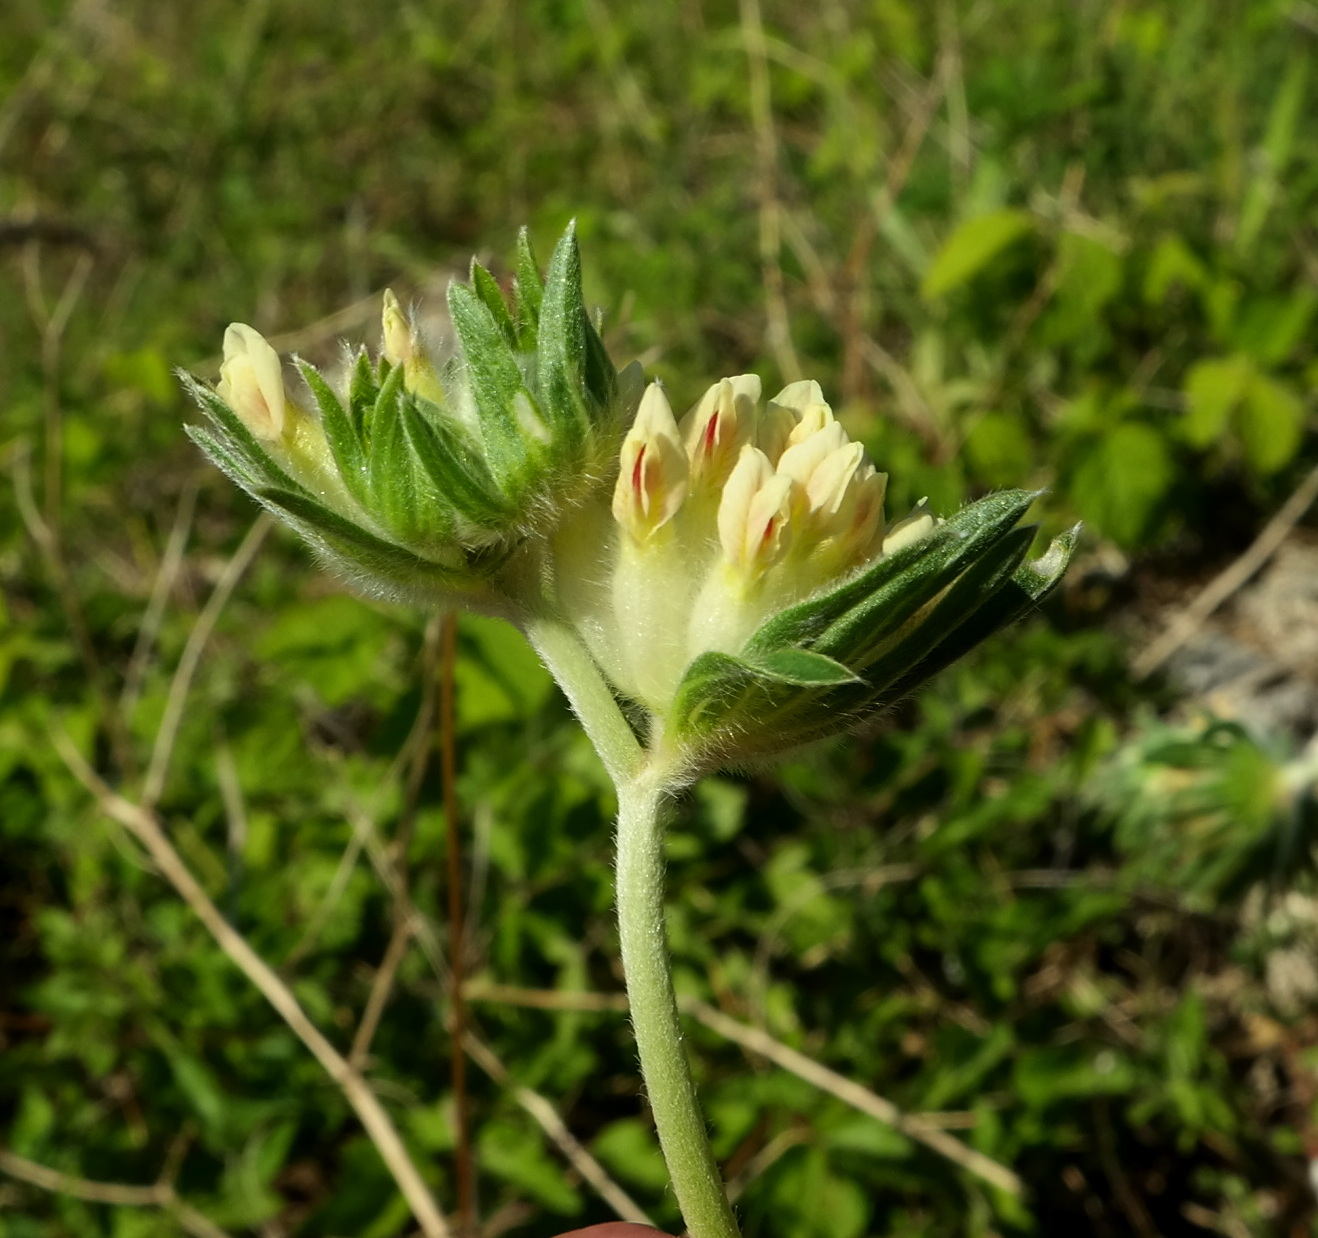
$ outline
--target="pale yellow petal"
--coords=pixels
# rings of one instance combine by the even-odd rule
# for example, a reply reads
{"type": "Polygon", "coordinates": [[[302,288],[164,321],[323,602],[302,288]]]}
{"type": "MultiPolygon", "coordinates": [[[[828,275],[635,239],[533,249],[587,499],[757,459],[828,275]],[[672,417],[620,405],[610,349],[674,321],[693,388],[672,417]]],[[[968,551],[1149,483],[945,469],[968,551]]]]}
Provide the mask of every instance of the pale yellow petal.
{"type": "Polygon", "coordinates": [[[226,329],[223,347],[223,359],[217,392],[258,439],[275,442],[284,434],[286,398],[283,384],[282,367],[278,354],[259,332],[244,323],[233,323],[226,329]]]}
{"type": "Polygon", "coordinates": [[[661,386],[656,383],[649,387],[642,398],[635,421],[621,448],[619,474],[615,487],[612,508],[615,517],[637,542],[645,542],[659,528],[669,521],[681,506],[687,492],[689,465],[673,413],[661,386]]]}

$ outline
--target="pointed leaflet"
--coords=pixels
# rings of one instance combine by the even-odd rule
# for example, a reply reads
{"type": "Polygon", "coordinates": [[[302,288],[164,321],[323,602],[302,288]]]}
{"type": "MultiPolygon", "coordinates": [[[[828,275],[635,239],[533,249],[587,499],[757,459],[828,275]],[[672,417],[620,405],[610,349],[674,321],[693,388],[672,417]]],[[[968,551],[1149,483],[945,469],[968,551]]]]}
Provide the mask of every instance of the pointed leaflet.
{"type": "Polygon", "coordinates": [[[908,613],[938,590],[921,584],[926,574],[944,570],[950,560],[962,561],[979,546],[986,526],[990,530],[1010,528],[1040,493],[1015,490],[992,495],[970,505],[937,526],[923,539],[878,559],[836,588],[789,607],[766,622],[749,640],[745,649],[748,653],[810,642],[839,620],[866,611],[908,613]]]}
{"type": "Polygon", "coordinates": [[[594,333],[585,310],[581,286],[580,257],[573,224],[568,229],[554,250],[546,280],[537,339],[538,381],[544,412],[556,440],[565,446],[572,455],[577,453],[588,437],[592,420],[584,383],[588,366],[595,381],[600,382],[598,359],[586,342],[594,333]]]}
{"type": "Polygon", "coordinates": [[[987,497],[955,514],[942,526],[958,539],[949,544],[948,551],[914,571],[908,589],[901,591],[900,602],[874,594],[858,603],[827,628],[812,646],[855,666],[867,660],[866,655],[913,613],[949,585],[957,576],[1009,534],[1037,495],[1022,491],[1009,491],[987,497]]]}
{"type": "Polygon", "coordinates": [[[1077,525],[1054,540],[1045,553],[1035,560],[1023,562],[1004,585],[993,596],[957,627],[916,667],[890,684],[886,693],[890,699],[900,699],[914,691],[920,684],[957,660],[991,635],[1022,618],[1039,604],[1059,583],[1068,567],[1081,526],[1077,525]]]}
{"type": "Polygon", "coordinates": [[[368,505],[370,488],[366,458],[361,440],[352,422],[333,391],[314,367],[298,358],[295,363],[312,393],[320,410],[322,425],[340,475],[349,491],[358,502],[368,505]]]}
{"type": "Polygon", "coordinates": [[[1034,565],[1019,566],[1034,536],[1032,529],[1013,529],[988,546],[922,615],[909,618],[904,633],[895,634],[877,659],[859,667],[860,677],[831,659],[826,661],[841,672],[827,683],[779,678],[776,682],[760,670],[760,660],[799,657],[805,650],[784,650],[738,659],[716,654],[703,656],[692,663],[678,691],[671,714],[676,732],[697,733],[718,749],[720,730],[729,747],[750,756],[757,746],[746,747],[754,734],[764,733],[767,751],[804,742],[838,729],[849,717],[900,698],[1021,611],[1014,604],[1023,590],[1015,581],[1030,572],[1030,593],[1043,593],[1064,571],[1065,555],[1059,550],[1051,551],[1041,573],[1034,565]],[[1002,607],[995,605],[1003,589],[1010,590],[1002,607]],[[743,727],[743,720],[754,717],[755,727],[743,727]]]}
{"type": "Polygon", "coordinates": [[[897,645],[864,669],[871,686],[861,693],[844,690],[826,695],[794,717],[789,706],[781,720],[770,719],[770,727],[782,730],[789,741],[796,744],[837,729],[838,717],[851,713],[858,717],[878,707],[885,707],[905,698],[1002,628],[1020,619],[1056,586],[1067,569],[1080,525],[1054,540],[1045,554],[1033,561],[1020,562],[1032,540],[1030,528],[1015,530],[971,567],[897,645]]]}
{"type": "Polygon", "coordinates": [[[755,681],[754,667],[742,660],[719,652],[707,652],[697,657],[687,668],[668,712],[668,726],[670,733],[682,737],[710,729],[727,714],[748,686],[755,681]]]}
{"type": "Polygon", "coordinates": [[[455,282],[449,286],[448,301],[453,322],[461,343],[467,374],[481,429],[486,458],[500,487],[512,497],[518,497],[526,482],[531,445],[517,415],[519,407],[530,401],[514,354],[488,307],[471,289],[455,282]]]}
{"type": "Polygon", "coordinates": [[[505,524],[512,510],[497,486],[477,448],[459,426],[447,421],[437,406],[405,393],[401,409],[403,425],[415,456],[447,503],[462,517],[481,527],[496,527],[505,524]]]}
{"type": "Polygon", "coordinates": [[[960,548],[961,542],[950,529],[937,527],[925,538],[892,554],[881,557],[857,576],[831,591],[786,608],[763,624],[748,640],[744,652],[752,656],[803,643],[818,637],[830,623],[860,603],[875,600],[882,607],[901,608],[903,596],[918,584],[920,573],[942,562],[960,548]]]}
{"type": "Polygon", "coordinates": [[[371,419],[379,393],[379,383],[366,351],[363,347],[357,353],[352,366],[349,389],[349,413],[351,421],[360,441],[369,446],[371,419]]]}
{"type": "Polygon", "coordinates": [[[591,417],[597,425],[611,414],[616,414],[618,390],[618,373],[600,335],[602,316],[595,323],[587,319],[585,335],[586,350],[583,367],[583,380],[591,417]]]}
{"type": "Polygon", "coordinates": [[[527,229],[523,227],[519,232],[517,244],[517,274],[515,288],[516,297],[518,346],[522,352],[531,352],[535,349],[543,294],[543,283],[527,229]]]}
{"type": "Polygon", "coordinates": [[[849,668],[826,656],[803,649],[781,649],[747,662],[760,678],[801,687],[828,687],[861,682],[849,668]]]}
{"type": "Polygon", "coordinates": [[[373,414],[372,431],[368,457],[372,500],[371,509],[394,535],[409,543],[423,543],[451,536],[454,522],[453,510],[417,459],[404,426],[403,413],[403,367],[397,366],[390,372],[381,388],[373,414]]]}
{"type": "Polygon", "coordinates": [[[401,581],[423,583],[448,589],[469,591],[479,583],[466,572],[423,557],[383,539],[353,523],[306,495],[265,487],[253,491],[254,497],[293,525],[304,538],[335,560],[350,573],[359,575],[363,567],[391,584],[401,581]]]}
{"type": "MultiPolygon", "coordinates": [[[[923,661],[959,627],[971,620],[975,613],[1009,582],[1024,558],[1033,540],[1034,529],[1014,529],[988,549],[952,583],[932,605],[912,622],[908,630],[895,636],[874,656],[865,660],[863,671],[874,700],[887,703],[894,699],[891,688],[895,680],[915,676],[918,683],[929,677],[923,671],[923,661]]],[[[989,635],[992,629],[983,630],[983,636],[989,635]]]]}
{"type": "Polygon", "coordinates": [[[755,686],[778,690],[774,695],[779,698],[792,690],[832,688],[861,682],[850,669],[827,657],[801,649],[780,649],[753,660],[715,652],[706,653],[694,660],[679,686],[670,714],[678,732],[694,727],[708,726],[734,709],[746,690],[755,686]]]}
{"type": "Polygon", "coordinates": [[[259,486],[270,483],[271,479],[258,477],[252,470],[249,462],[233,449],[231,444],[224,438],[198,426],[184,425],[185,432],[201,449],[208,459],[237,485],[249,493],[259,486]]]}
{"type": "Polygon", "coordinates": [[[470,270],[470,280],[472,288],[490,312],[510,347],[514,348],[518,347],[518,338],[515,326],[497,282],[487,269],[473,258],[470,270]]]}

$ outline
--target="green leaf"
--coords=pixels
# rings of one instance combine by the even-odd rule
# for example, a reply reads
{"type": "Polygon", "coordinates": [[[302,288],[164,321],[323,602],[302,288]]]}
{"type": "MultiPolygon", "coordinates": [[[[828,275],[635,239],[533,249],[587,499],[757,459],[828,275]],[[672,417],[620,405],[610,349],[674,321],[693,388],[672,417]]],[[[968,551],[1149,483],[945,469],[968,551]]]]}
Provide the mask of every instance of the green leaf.
{"type": "Polygon", "coordinates": [[[1127,420],[1101,437],[1086,439],[1079,449],[1082,453],[1071,477],[1070,494],[1081,515],[1102,533],[1124,547],[1134,547],[1152,533],[1161,506],[1176,479],[1176,468],[1163,435],[1145,423],[1127,420]]]}
{"type": "Polygon", "coordinates": [[[888,699],[899,700],[915,691],[920,685],[960,659],[993,634],[1018,621],[1035,608],[1061,581],[1070,563],[1082,526],[1077,525],[1052,541],[1040,558],[1021,563],[1008,581],[979,606],[908,673],[891,682],[884,693],[888,699]]]}
{"type": "Polygon", "coordinates": [[[1318,292],[1309,287],[1303,287],[1290,295],[1283,297],[1254,297],[1243,307],[1234,334],[1234,345],[1265,367],[1274,367],[1287,362],[1308,337],[1311,320],[1318,309],[1318,292]]]}
{"type": "Polygon", "coordinates": [[[917,568],[924,568],[952,552],[957,544],[956,535],[944,525],[936,528],[925,538],[892,554],[883,556],[858,576],[828,593],[787,608],[765,622],[750,638],[743,650],[746,656],[754,659],[778,649],[796,646],[815,639],[836,619],[867,600],[881,595],[885,598],[900,596],[910,585],[917,568]]]}
{"type": "Polygon", "coordinates": [[[1236,355],[1231,357],[1202,360],[1189,368],[1184,381],[1184,390],[1187,401],[1187,414],[1182,426],[1184,436],[1192,446],[1204,448],[1218,441],[1226,431],[1232,413],[1249,385],[1253,367],[1247,356],[1236,355]]]}
{"type": "MultiPolygon", "coordinates": [[[[220,433],[216,438],[206,433],[205,438],[212,443],[222,443],[226,460],[239,465],[245,474],[260,480],[264,484],[272,484],[292,490],[303,490],[273,459],[244,423],[215,392],[180,370],[178,375],[183,386],[220,433]]],[[[212,459],[241,485],[250,490],[250,485],[213,454],[212,459]]],[[[205,448],[203,441],[194,434],[192,438],[205,448]]]]}
{"type": "Polygon", "coordinates": [[[788,696],[748,682],[737,686],[729,677],[719,683],[702,715],[693,716],[692,727],[711,736],[722,722],[726,725],[728,749],[750,755],[741,718],[755,718],[757,731],[765,736],[764,751],[804,743],[846,727],[853,718],[901,699],[1008,622],[1014,621],[1058,581],[1069,560],[1073,537],[1060,538],[1037,565],[1020,564],[1032,540],[1032,529],[1015,529],[989,547],[932,605],[863,664],[864,684],[839,684],[824,692],[788,696]]]}
{"type": "Polygon", "coordinates": [[[971,280],[999,254],[1034,229],[1034,218],[1029,212],[1017,209],[1003,209],[967,220],[955,229],[935,256],[923,279],[921,293],[927,299],[936,299],[971,280]]]}
{"type": "Polygon", "coordinates": [[[481,527],[499,527],[505,524],[512,510],[491,475],[477,446],[469,440],[462,427],[447,420],[435,405],[406,394],[401,405],[402,422],[414,455],[446,502],[463,517],[481,527]]]}
{"type": "Polygon", "coordinates": [[[763,677],[782,683],[805,687],[823,687],[846,683],[857,683],[861,680],[847,667],[827,656],[802,649],[781,649],[769,653],[755,659],[748,664],[763,677]]]}
{"type": "Polygon", "coordinates": [[[188,436],[218,468],[236,484],[249,493],[257,486],[274,483],[274,478],[262,478],[241,454],[233,449],[227,440],[202,427],[185,425],[184,430],[188,436]]]}
{"type": "Polygon", "coordinates": [[[1040,324],[1040,338],[1047,345],[1067,344],[1079,358],[1086,361],[1098,356],[1109,346],[1110,334],[1104,322],[1104,310],[1122,289],[1125,264],[1122,255],[1108,245],[1086,236],[1065,231],[1057,243],[1057,285],[1052,301],[1040,324]]]}
{"type": "Polygon", "coordinates": [[[553,252],[546,279],[537,339],[538,383],[545,415],[553,430],[555,440],[575,452],[585,442],[591,427],[591,411],[587,404],[586,368],[589,361],[595,382],[600,382],[598,355],[589,348],[588,339],[594,332],[587,316],[582,295],[580,256],[573,225],[569,227],[553,252]]]}
{"type": "Polygon", "coordinates": [[[1118,1095],[1128,1091],[1137,1083],[1135,1070],[1126,1056],[1109,1047],[1097,1048],[1081,1044],[1061,1046],[1042,1046],[1025,1049],[1018,1056],[1014,1065],[1012,1091],[1028,1107],[1039,1109],[1068,1100],[1106,1095],[1118,1095]]]}
{"type": "Polygon", "coordinates": [[[896,697],[890,686],[899,679],[914,686],[997,630],[995,621],[981,622],[977,613],[1013,577],[1033,542],[1034,530],[1028,527],[1011,530],[991,545],[964,570],[928,610],[921,613],[876,656],[861,663],[866,680],[885,703],[896,697]],[[964,628],[971,639],[952,647],[946,662],[928,662],[929,656],[956,632],[964,628]]]}
{"type": "Polygon", "coordinates": [[[829,652],[848,664],[856,662],[861,650],[842,646],[843,639],[863,639],[871,646],[894,629],[949,582],[973,557],[1015,525],[1039,494],[1014,489],[989,496],[962,509],[920,541],[876,560],[873,564],[832,591],[789,607],[767,621],[752,636],[742,652],[753,661],[776,649],[818,644],[828,633],[829,652]]]}
{"type": "Polygon", "coordinates": [[[574,1215],[582,1209],[581,1194],[567,1181],[563,1169],[545,1153],[541,1136],[509,1121],[496,1119],[485,1123],[478,1137],[479,1162],[490,1174],[513,1184],[547,1210],[557,1215],[574,1215]]]}
{"type": "Polygon", "coordinates": [[[427,586],[469,591],[475,583],[471,575],[454,566],[447,566],[391,543],[366,530],[304,494],[263,487],[251,492],[258,500],[284,518],[316,548],[322,551],[354,577],[360,576],[362,567],[399,586],[427,586]]]}
{"type": "Polygon", "coordinates": [[[448,301],[455,329],[460,341],[481,428],[487,462],[500,487],[508,494],[517,496],[527,483],[527,465],[535,447],[529,435],[548,437],[540,416],[523,384],[522,373],[500,327],[483,301],[469,288],[456,282],[449,286],[448,301]],[[523,410],[535,420],[523,427],[523,410]]]}
{"type": "Polygon", "coordinates": [[[514,348],[518,347],[518,338],[515,326],[497,282],[488,270],[473,258],[470,270],[471,287],[490,312],[510,347],[514,348]]]}
{"type": "Polygon", "coordinates": [[[379,381],[366,351],[363,347],[357,353],[352,366],[349,383],[349,413],[359,440],[368,446],[371,430],[371,420],[379,394],[379,381]]]}
{"type": "Polygon", "coordinates": [[[374,413],[369,454],[370,499],[369,510],[401,541],[412,544],[441,540],[452,536],[454,521],[453,510],[417,457],[406,429],[402,410],[405,401],[403,370],[400,365],[391,371],[381,388],[374,413]]]}
{"type": "Polygon", "coordinates": [[[1303,111],[1303,104],[1308,72],[1308,55],[1294,54],[1274,98],[1267,129],[1259,154],[1263,157],[1247,182],[1235,238],[1236,247],[1243,255],[1251,252],[1276,201],[1281,187],[1281,178],[1290,160],[1295,136],[1303,111]]]}
{"type": "Polygon", "coordinates": [[[553,691],[553,680],[519,632],[506,622],[473,615],[462,615],[459,628],[461,655],[455,664],[457,721],[463,733],[481,726],[528,718],[541,709],[553,691]]]}
{"type": "Polygon", "coordinates": [[[1204,264],[1178,235],[1167,235],[1160,240],[1150,256],[1144,278],[1143,295],[1146,303],[1160,305],[1165,303],[1171,288],[1181,286],[1190,289],[1203,289],[1208,282],[1208,273],[1204,264]]]}
{"type": "Polygon", "coordinates": [[[1014,527],[1038,495],[1017,489],[990,496],[955,513],[944,525],[952,539],[916,569],[869,596],[828,627],[811,647],[835,656],[849,665],[864,666],[876,648],[910,619],[918,609],[940,593],[982,556],[990,553],[1005,538],[1012,537],[1014,527]]]}
{"type": "Polygon", "coordinates": [[[340,475],[349,491],[363,505],[368,502],[370,483],[365,453],[358,432],[333,391],[320,373],[310,364],[298,359],[296,363],[320,410],[322,424],[340,475]]]}
{"type": "Polygon", "coordinates": [[[624,1118],[613,1122],[602,1130],[595,1138],[592,1149],[601,1162],[624,1182],[655,1192],[662,1192],[668,1187],[669,1175],[652,1128],[635,1118],[624,1118]]]}
{"type": "Polygon", "coordinates": [[[540,273],[540,269],[533,250],[528,230],[524,227],[519,231],[517,243],[517,273],[515,287],[519,348],[528,353],[535,347],[544,288],[540,273]]]}
{"type": "Polygon", "coordinates": [[[1305,424],[1305,406],[1301,398],[1286,384],[1262,374],[1256,374],[1246,389],[1244,400],[1237,414],[1237,427],[1247,462],[1259,474],[1270,475],[1291,462],[1299,449],[1305,424]]]}

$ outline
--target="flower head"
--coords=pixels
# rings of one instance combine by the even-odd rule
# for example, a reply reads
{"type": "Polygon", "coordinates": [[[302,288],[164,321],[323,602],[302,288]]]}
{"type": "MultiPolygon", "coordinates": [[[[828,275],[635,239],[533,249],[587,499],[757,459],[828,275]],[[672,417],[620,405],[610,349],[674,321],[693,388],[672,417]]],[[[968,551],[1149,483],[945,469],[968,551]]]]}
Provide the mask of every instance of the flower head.
{"type": "Polygon", "coordinates": [[[620,452],[614,485],[612,538],[587,519],[595,540],[575,532],[556,560],[566,612],[617,691],[641,703],[665,728],[724,758],[769,749],[831,729],[915,683],[940,655],[966,646],[978,612],[990,629],[1036,601],[1057,579],[1069,553],[1066,541],[1036,565],[1023,562],[1033,532],[1015,527],[1034,496],[1016,492],[987,499],[944,522],[935,518],[924,503],[890,527],[883,516],[887,480],[837,419],[816,382],[793,383],[760,408],[758,380],[740,376],[716,382],[676,425],[661,387],[651,386],[620,452]],[[581,582],[588,574],[602,581],[597,588],[581,582]]]}

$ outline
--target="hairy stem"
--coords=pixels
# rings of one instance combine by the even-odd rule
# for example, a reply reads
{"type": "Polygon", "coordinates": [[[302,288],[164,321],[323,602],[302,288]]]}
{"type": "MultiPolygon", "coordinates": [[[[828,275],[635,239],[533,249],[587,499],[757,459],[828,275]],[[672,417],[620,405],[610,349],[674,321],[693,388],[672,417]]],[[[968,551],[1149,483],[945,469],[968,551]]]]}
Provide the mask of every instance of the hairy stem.
{"type": "Polygon", "coordinates": [[[690,1238],[737,1238],[739,1232],[713,1155],[682,1042],[678,1010],[671,978],[664,919],[664,858],[660,811],[666,787],[661,773],[648,764],[617,784],[619,801],[616,892],[623,963],[633,1026],[646,1088],[663,1153],[690,1238]]]}
{"type": "Polygon", "coordinates": [[[557,620],[537,618],[524,624],[525,635],[563,690],[616,786],[631,777],[642,763],[643,752],[606,681],[590,654],[570,627],[557,620]]]}
{"type": "Polygon", "coordinates": [[[601,672],[574,632],[558,621],[543,619],[526,624],[527,637],[562,687],[611,776],[619,797],[616,892],[623,965],[643,1077],[673,1187],[691,1238],[740,1238],[711,1147],[684,1050],[669,961],[664,920],[664,863],[660,808],[674,776],[661,757],[662,736],[656,737],[656,751],[643,751],[601,672]]]}

